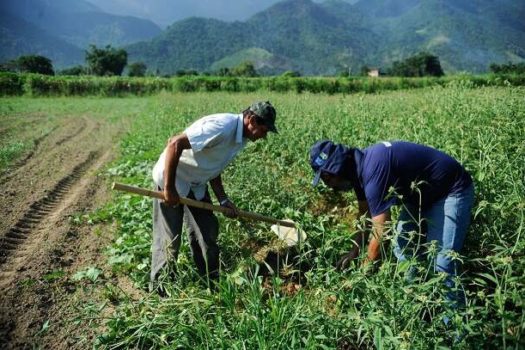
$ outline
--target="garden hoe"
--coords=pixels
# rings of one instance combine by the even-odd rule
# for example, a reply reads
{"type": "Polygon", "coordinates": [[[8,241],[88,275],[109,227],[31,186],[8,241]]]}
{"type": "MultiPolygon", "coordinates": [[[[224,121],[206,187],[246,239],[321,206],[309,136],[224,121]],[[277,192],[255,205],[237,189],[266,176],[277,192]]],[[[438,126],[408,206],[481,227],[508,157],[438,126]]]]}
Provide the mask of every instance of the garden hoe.
{"type": "MultiPolygon", "coordinates": [[[[271,230],[290,247],[302,242],[306,239],[306,233],[302,230],[298,229],[293,221],[289,220],[281,220],[246,211],[238,210],[238,216],[241,217],[252,220],[272,223],[271,230]]],[[[163,193],[159,191],[154,191],[132,186],[119,183],[113,183],[112,189],[131,193],[160,199],[164,199],[163,193]]],[[[189,206],[224,213],[229,213],[232,209],[182,197],[180,197],[180,203],[189,206]]]]}

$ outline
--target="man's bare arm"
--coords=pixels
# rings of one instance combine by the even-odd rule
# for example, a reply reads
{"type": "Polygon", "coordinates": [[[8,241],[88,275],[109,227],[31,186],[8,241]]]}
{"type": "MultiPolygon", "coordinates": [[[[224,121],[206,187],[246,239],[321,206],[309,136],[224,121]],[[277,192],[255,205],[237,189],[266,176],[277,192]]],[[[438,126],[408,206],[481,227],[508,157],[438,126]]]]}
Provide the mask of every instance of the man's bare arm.
{"type": "Polygon", "coordinates": [[[227,199],[228,199],[223,186],[222,179],[222,178],[220,174],[219,175],[211,180],[210,179],[210,184],[213,191],[218,201],[221,202],[227,199]]]}
{"type": "Polygon", "coordinates": [[[380,250],[382,241],[385,231],[386,223],[390,221],[391,217],[390,210],[388,210],[381,214],[372,217],[372,221],[373,225],[372,230],[372,237],[368,246],[367,258],[365,262],[371,262],[380,259],[380,250]]]}
{"type": "Polygon", "coordinates": [[[222,206],[232,209],[232,214],[224,214],[228,217],[232,218],[238,215],[237,211],[237,207],[231,202],[226,194],[223,185],[222,178],[220,174],[212,180],[210,180],[210,184],[214,192],[216,197],[222,206]]]}
{"type": "Polygon", "coordinates": [[[166,150],[166,154],[164,172],[164,201],[169,205],[175,205],[179,203],[180,199],[175,186],[175,181],[176,173],[180,157],[184,149],[191,149],[191,145],[187,136],[183,133],[169,139],[166,150]]]}

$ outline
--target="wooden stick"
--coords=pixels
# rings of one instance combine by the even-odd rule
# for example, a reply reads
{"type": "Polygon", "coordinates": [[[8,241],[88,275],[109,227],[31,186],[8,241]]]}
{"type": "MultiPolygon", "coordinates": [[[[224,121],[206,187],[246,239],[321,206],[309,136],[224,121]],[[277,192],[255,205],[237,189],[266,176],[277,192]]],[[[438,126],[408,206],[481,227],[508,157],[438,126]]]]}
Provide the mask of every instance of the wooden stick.
{"type": "MultiPolygon", "coordinates": [[[[163,200],[164,196],[162,192],[149,190],[141,188],[120,183],[113,183],[112,189],[145,196],[161,199],[163,200]]],[[[295,227],[295,223],[283,220],[279,220],[274,218],[242,210],[238,210],[238,216],[241,217],[253,220],[266,222],[288,227],[295,227]]],[[[218,206],[184,197],[180,197],[180,203],[188,206],[229,214],[232,210],[226,207],[218,206]]]]}

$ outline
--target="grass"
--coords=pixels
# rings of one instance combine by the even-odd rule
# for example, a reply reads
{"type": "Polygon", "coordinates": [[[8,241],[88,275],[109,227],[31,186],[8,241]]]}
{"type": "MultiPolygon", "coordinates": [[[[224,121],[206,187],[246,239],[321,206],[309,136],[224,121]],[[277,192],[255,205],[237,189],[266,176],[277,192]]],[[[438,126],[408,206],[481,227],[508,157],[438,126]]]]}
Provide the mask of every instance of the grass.
{"type": "MultiPolygon", "coordinates": [[[[494,88],[472,88],[470,84],[452,83],[447,86],[376,94],[339,95],[278,93],[227,94],[223,93],[164,94],[140,99],[73,99],[87,110],[95,106],[113,116],[132,115],[133,127],[120,144],[122,156],[106,171],[110,181],[116,180],[148,188],[152,185],[150,170],[169,137],[182,131],[194,119],[213,112],[239,111],[256,99],[269,99],[277,108],[279,134],[249,145],[226,170],[223,177],[227,193],[240,208],[279,218],[288,218],[300,223],[309,236],[302,248],[279,258],[280,275],[268,275],[265,265],[259,265],[254,257],[258,249],[272,242],[273,237],[267,225],[220,218],[221,278],[218,293],[210,293],[198,277],[186,242],[182,244],[176,281],[162,277],[169,297],[148,294],[139,302],[131,302],[127,296],[114,292],[106,293],[115,310],[95,345],[104,348],[181,348],[276,349],[362,349],[493,348],[515,349],[524,348],[525,242],[524,236],[525,156],[525,89],[518,87],[494,88]],[[408,265],[397,264],[390,249],[383,249],[384,262],[373,271],[356,267],[345,273],[335,272],[334,263],[348,248],[360,222],[355,216],[355,198],[351,194],[336,196],[325,188],[310,188],[311,172],[308,163],[308,149],[317,139],[326,138],[362,148],[381,140],[401,139],[426,144],[445,151],[462,162],[473,176],[476,192],[473,220],[462,256],[464,267],[461,283],[466,290],[467,305],[461,312],[450,314],[445,304],[440,275],[434,275],[426,264],[419,265],[421,279],[409,285],[403,277],[408,265]],[[306,271],[298,279],[296,271],[300,266],[306,271]],[[448,327],[442,321],[445,316],[452,317],[448,327]]],[[[115,273],[130,275],[138,288],[146,289],[149,270],[151,234],[151,205],[148,199],[119,193],[108,206],[90,217],[90,221],[116,221],[118,234],[107,255],[115,273]]],[[[52,111],[52,99],[35,99],[32,103],[52,111]]],[[[81,111],[71,103],[62,110],[81,111]]],[[[57,99],[68,105],[69,99],[57,99]]],[[[16,105],[19,99],[7,100],[16,105]]]]}

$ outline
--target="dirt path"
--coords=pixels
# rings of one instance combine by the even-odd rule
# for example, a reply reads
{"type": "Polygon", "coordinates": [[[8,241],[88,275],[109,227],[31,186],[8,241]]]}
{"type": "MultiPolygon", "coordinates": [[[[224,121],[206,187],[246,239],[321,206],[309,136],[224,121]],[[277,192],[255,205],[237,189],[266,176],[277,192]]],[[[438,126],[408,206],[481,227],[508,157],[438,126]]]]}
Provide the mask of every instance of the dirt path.
{"type": "MultiPolygon", "coordinates": [[[[83,267],[104,265],[105,259],[101,254],[111,239],[110,231],[99,227],[96,235],[93,226],[74,225],[70,219],[72,215],[91,211],[102,205],[106,201],[109,194],[102,178],[96,174],[112,159],[120,126],[110,125],[99,119],[88,116],[60,118],[53,128],[35,141],[35,147],[12,166],[10,171],[0,176],[0,210],[2,217],[0,224],[0,348],[79,348],[92,347],[87,342],[92,341],[89,330],[84,329],[81,322],[77,328],[63,321],[72,316],[72,308],[87,296],[70,282],[70,276],[83,267]]],[[[38,129],[38,119],[34,119],[34,127],[38,129]]]]}

